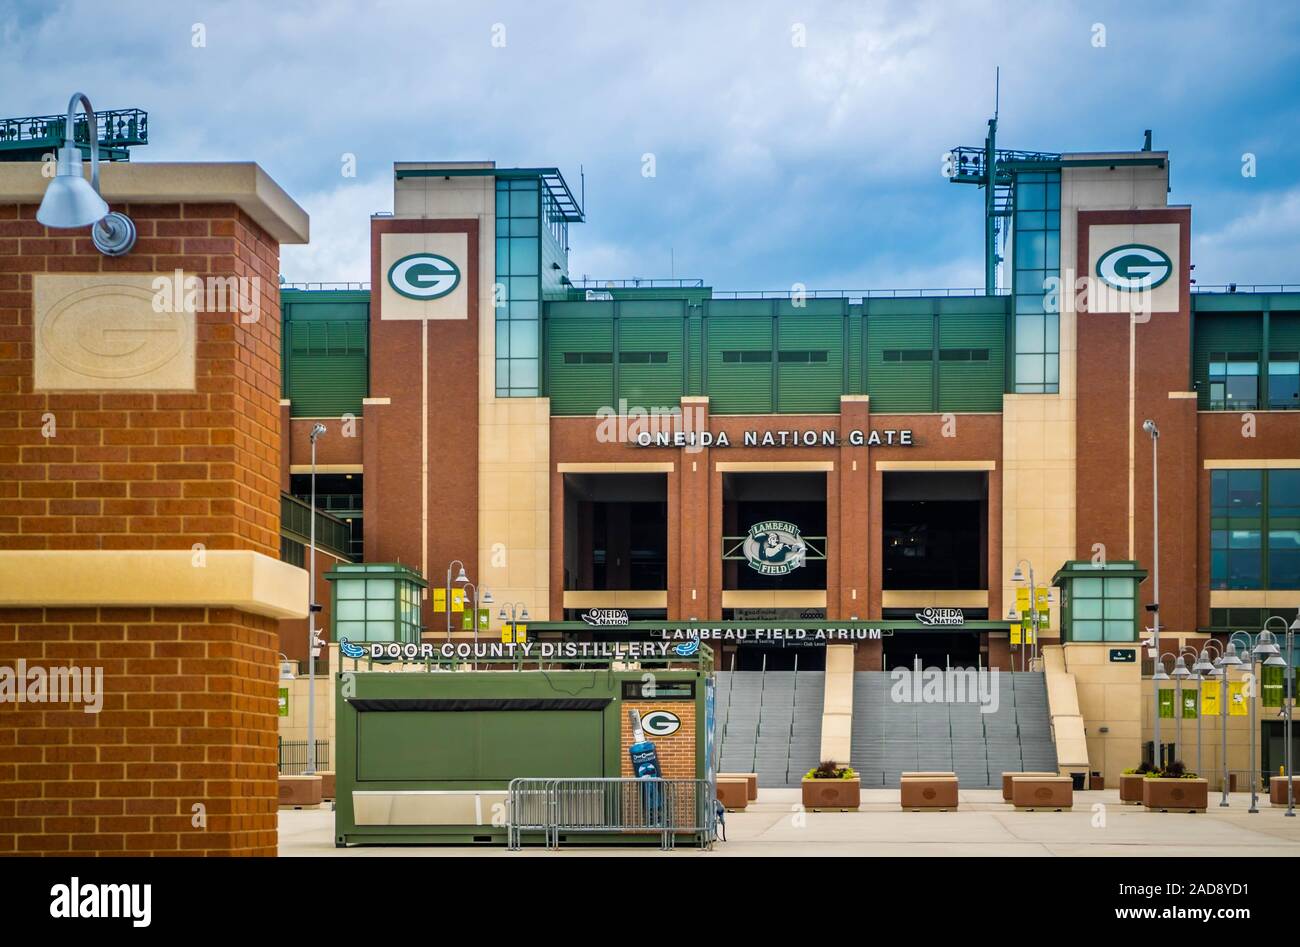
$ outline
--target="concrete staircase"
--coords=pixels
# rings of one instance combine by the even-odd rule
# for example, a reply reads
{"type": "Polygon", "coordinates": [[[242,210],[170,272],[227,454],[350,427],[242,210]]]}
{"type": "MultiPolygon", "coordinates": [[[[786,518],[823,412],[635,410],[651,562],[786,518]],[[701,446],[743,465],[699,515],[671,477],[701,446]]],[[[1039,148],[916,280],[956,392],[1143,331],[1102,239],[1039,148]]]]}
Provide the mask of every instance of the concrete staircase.
{"type": "Polygon", "coordinates": [[[816,766],[820,750],[825,680],[823,671],[717,672],[716,719],[720,772],[757,772],[759,787],[797,787],[804,773],[816,766]]]}
{"type": "Polygon", "coordinates": [[[891,698],[893,683],[889,672],[855,672],[850,764],[860,772],[863,787],[896,788],[902,771],[954,771],[965,788],[992,788],[1001,786],[1001,772],[1014,770],[1047,771],[1058,770],[1043,673],[999,673],[997,677],[997,711],[984,714],[978,702],[905,702],[891,698]]]}

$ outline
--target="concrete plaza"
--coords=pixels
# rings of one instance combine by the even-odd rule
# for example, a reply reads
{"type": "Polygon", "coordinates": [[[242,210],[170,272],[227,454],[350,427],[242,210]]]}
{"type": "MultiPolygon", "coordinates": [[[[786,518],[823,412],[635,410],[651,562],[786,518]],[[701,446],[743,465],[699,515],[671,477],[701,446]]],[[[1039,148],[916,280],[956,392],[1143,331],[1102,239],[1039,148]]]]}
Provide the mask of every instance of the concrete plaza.
{"type": "MultiPolygon", "coordinates": [[[[1300,856],[1300,816],[1288,818],[1261,795],[1258,814],[1248,814],[1249,794],[1231,793],[1229,808],[1219,808],[1219,794],[1211,794],[1209,810],[1202,814],[1159,813],[1120,804],[1117,790],[1077,792],[1072,812],[1018,812],[1002,801],[999,790],[967,790],[960,793],[960,809],[955,812],[916,813],[899,810],[897,790],[863,790],[860,812],[802,812],[797,789],[764,789],[746,811],[726,815],[726,842],[715,845],[712,856],[881,856],[900,857],[985,856],[1300,856]]],[[[281,810],[279,816],[279,855],[284,856],[370,856],[399,855],[468,856],[554,855],[536,847],[512,854],[501,847],[356,847],[338,850],[333,843],[333,814],[327,805],[315,810],[281,810]]],[[[568,846],[559,853],[565,855],[662,855],[657,849],[568,846]]],[[[669,857],[697,857],[705,853],[683,847],[669,857]]]]}

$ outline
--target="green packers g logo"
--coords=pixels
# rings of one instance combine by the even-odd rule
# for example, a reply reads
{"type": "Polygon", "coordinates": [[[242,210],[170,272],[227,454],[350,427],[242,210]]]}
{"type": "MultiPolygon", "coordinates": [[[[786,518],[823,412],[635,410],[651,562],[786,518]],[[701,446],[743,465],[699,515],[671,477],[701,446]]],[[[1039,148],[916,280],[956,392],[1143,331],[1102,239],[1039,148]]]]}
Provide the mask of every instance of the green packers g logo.
{"type": "Polygon", "coordinates": [[[1172,275],[1173,265],[1170,257],[1156,247],[1139,244],[1126,244],[1112,249],[1102,254],[1097,263],[1096,274],[1104,283],[1119,290],[1133,292],[1153,289],[1163,284],[1172,275]]]}
{"type": "Polygon", "coordinates": [[[453,261],[441,255],[426,252],[408,255],[397,260],[388,271],[388,281],[396,292],[408,298],[425,301],[441,298],[454,291],[460,283],[461,272],[453,261]]]}

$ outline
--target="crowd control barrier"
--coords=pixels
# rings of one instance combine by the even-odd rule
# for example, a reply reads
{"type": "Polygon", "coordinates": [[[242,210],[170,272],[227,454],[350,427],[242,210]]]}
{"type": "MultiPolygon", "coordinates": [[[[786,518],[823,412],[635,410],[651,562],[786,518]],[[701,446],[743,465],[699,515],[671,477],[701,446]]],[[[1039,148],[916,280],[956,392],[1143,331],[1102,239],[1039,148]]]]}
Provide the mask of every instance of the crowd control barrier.
{"type": "Polygon", "coordinates": [[[612,836],[658,837],[661,850],[673,850],[679,837],[687,837],[700,848],[712,849],[716,825],[713,788],[708,780],[696,779],[577,778],[561,779],[518,778],[509,782],[507,804],[508,848],[515,851],[522,848],[524,832],[540,833],[547,849],[558,849],[562,841],[581,834],[612,836]]]}

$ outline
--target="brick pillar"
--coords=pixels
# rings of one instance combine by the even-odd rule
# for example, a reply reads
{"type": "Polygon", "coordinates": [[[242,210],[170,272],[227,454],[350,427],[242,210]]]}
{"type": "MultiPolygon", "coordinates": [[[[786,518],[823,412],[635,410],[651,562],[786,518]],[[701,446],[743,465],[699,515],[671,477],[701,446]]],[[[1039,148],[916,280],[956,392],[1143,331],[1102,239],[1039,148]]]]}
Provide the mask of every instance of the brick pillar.
{"type": "Polygon", "coordinates": [[[0,675],[28,670],[27,702],[0,701],[0,853],[276,854],[277,621],[305,614],[306,574],[278,561],[280,464],[279,242],[305,239],[307,217],[254,165],[114,166],[104,169],[104,193],[148,194],[151,203],[112,204],[135,221],[140,238],[131,253],[111,260],[94,250],[87,230],[50,231],[34,220],[43,182],[35,164],[30,176],[0,177],[0,444],[0,655],[0,675]],[[239,292],[243,303],[202,295],[196,311],[157,311],[155,278],[175,281],[175,271],[239,292]],[[70,668],[101,685],[92,703],[87,693],[31,690],[32,674],[70,668]],[[184,195],[208,195],[228,188],[230,201],[196,204],[184,195]]]}

